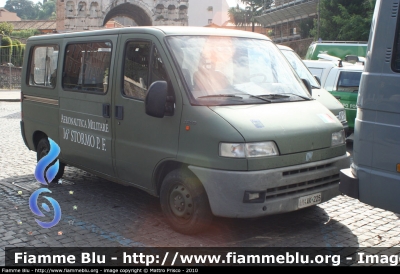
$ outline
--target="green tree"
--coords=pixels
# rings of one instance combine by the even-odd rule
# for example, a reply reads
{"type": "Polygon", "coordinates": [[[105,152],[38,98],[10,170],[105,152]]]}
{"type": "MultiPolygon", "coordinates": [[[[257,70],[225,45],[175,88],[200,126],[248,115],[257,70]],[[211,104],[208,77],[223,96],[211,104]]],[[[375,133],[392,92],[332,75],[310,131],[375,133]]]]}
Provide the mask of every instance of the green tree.
{"type": "Polygon", "coordinates": [[[38,20],[42,20],[55,19],[56,17],[56,1],[54,0],[49,0],[43,3],[40,3],[40,2],[36,4],[38,12],[37,18],[38,20]]]}
{"type": "Polygon", "coordinates": [[[310,32],[314,27],[314,21],[312,18],[308,18],[306,19],[302,19],[300,23],[300,34],[302,39],[308,38],[311,37],[311,33],[310,32]]]}
{"type": "Polygon", "coordinates": [[[255,22],[254,17],[261,15],[263,10],[269,9],[274,1],[272,0],[242,0],[240,1],[246,5],[246,12],[244,12],[244,17],[245,15],[246,22],[251,22],[252,26],[252,30],[254,33],[255,22]]]}
{"type": "Polygon", "coordinates": [[[243,9],[239,7],[239,5],[236,6],[238,7],[232,7],[229,9],[228,10],[229,21],[236,25],[237,26],[242,26],[249,22],[251,17],[249,10],[243,9]]]}
{"type": "Polygon", "coordinates": [[[9,36],[12,32],[14,27],[13,26],[13,25],[7,22],[1,22],[0,25],[0,34],[9,36]]]}
{"type": "Polygon", "coordinates": [[[7,0],[5,5],[4,8],[9,11],[11,12],[15,12],[19,18],[26,20],[32,20],[36,19],[38,11],[36,6],[32,1],[26,0],[7,0]]]}
{"type": "Polygon", "coordinates": [[[3,36],[1,40],[1,45],[0,60],[0,64],[8,63],[10,61],[10,57],[12,54],[12,40],[11,38],[7,36],[3,36]]]}
{"type": "Polygon", "coordinates": [[[13,37],[22,38],[26,39],[32,36],[40,34],[40,33],[41,32],[36,29],[24,29],[26,30],[13,31],[12,34],[13,37]]]}
{"type": "Polygon", "coordinates": [[[16,66],[22,66],[23,57],[24,49],[24,45],[18,40],[14,40],[12,41],[13,45],[12,46],[13,48],[11,62],[12,63],[16,66]]]}
{"type": "Polygon", "coordinates": [[[346,41],[368,41],[371,22],[376,0],[354,0],[350,1],[346,0],[320,0],[320,22],[319,27],[316,19],[314,23],[314,27],[310,32],[316,39],[346,41]],[[318,35],[318,26],[319,28],[319,38],[318,35]]]}

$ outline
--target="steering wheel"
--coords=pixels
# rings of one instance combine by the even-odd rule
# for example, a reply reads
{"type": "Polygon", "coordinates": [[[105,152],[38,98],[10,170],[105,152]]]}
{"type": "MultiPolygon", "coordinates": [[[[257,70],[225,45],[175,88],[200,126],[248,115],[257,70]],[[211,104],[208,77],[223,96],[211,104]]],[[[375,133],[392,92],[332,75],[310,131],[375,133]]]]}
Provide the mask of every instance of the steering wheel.
{"type": "Polygon", "coordinates": [[[257,74],[250,75],[249,79],[250,78],[251,79],[257,77],[263,77],[262,80],[263,81],[256,81],[260,83],[266,82],[267,78],[267,76],[265,74],[259,73],[257,74]]]}

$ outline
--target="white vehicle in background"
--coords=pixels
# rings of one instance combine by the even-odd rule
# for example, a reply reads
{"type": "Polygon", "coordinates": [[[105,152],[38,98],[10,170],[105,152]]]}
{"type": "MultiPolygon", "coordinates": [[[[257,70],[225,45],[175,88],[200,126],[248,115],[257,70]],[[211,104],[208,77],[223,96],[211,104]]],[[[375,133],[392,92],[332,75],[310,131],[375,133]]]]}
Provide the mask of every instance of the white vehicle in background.
{"type": "Polygon", "coordinates": [[[319,54],[320,60],[303,60],[313,75],[319,78],[322,87],[329,92],[339,100],[345,108],[348,125],[348,132],[351,136],[348,138],[352,140],[352,134],[354,131],[354,124],[356,115],[358,90],[359,88],[361,75],[364,69],[363,62],[352,63],[343,61],[339,58],[323,54],[319,54]]]}
{"type": "Polygon", "coordinates": [[[346,117],[346,113],[344,107],[333,95],[329,93],[326,89],[322,88],[320,84],[310,71],[304,63],[300,57],[292,48],[282,45],[277,45],[278,47],[285,56],[300,78],[305,79],[309,81],[312,88],[312,97],[329,109],[338,119],[342,123],[347,137],[348,129],[348,123],[346,117]]]}

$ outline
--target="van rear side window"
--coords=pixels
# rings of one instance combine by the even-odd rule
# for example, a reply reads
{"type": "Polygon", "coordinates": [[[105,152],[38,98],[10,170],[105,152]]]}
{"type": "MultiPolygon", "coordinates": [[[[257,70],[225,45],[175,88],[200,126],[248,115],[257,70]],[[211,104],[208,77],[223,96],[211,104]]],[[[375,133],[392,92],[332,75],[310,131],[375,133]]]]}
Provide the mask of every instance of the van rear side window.
{"type": "Polygon", "coordinates": [[[396,29],[395,38],[394,51],[392,63],[392,69],[397,72],[400,72],[400,8],[399,11],[396,29]]]}
{"type": "Polygon", "coordinates": [[[58,56],[59,49],[57,45],[45,45],[41,46],[35,46],[32,51],[30,58],[30,65],[29,80],[28,82],[30,86],[38,86],[45,87],[54,88],[56,83],[56,76],[58,56]]]}
{"type": "Polygon", "coordinates": [[[63,71],[62,85],[64,89],[78,91],[89,92],[104,93],[107,91],[108,83],[108,76],[110,65],[112,48],[111,47],[111,42],[92,42],[88,43],[76,43],[67,45],[65,55],[65,61],[63,71]]]}

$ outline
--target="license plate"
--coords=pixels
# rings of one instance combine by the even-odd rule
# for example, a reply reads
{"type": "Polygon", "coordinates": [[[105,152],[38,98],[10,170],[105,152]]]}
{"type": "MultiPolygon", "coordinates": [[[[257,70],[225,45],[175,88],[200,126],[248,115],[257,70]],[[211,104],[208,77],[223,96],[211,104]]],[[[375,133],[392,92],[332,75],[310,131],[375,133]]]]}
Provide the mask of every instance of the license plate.
{"type": "Polygon", "coordinates": [[[299,198],[298,208],[302,208],[317,204],[321,202],[321,193],[317,193],[315,194],[314,194],[302,197],[299,198]]]}

